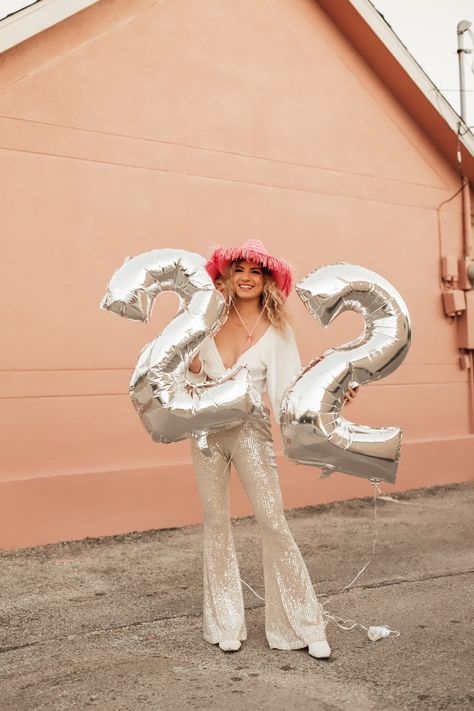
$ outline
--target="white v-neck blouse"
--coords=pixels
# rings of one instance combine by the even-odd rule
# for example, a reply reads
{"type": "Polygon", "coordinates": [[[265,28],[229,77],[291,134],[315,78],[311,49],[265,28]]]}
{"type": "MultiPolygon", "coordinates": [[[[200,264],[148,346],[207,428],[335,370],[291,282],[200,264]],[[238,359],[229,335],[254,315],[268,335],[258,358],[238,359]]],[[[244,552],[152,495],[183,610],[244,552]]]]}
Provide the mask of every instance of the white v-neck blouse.
{"type": "Polygon", "coordinates": [[[245,365],[249,370],[255,385],[262,396],[266,391],[275,417],[278,421],[281,398],[293,377],[301,370],[301,361],[292,329],[288,327],[284,335],[279,333],[271,324],[258,341],[240,356],[232,368],[225,367],[214,340],[210,339],[204,343],[199,354],[202,364],[202,368],[200,374],[194,374],[187,370],[187,377],[190,382],[197,383],[205,381],[206,377],[212,380],[227,374],[238,366],[245,365]]]}

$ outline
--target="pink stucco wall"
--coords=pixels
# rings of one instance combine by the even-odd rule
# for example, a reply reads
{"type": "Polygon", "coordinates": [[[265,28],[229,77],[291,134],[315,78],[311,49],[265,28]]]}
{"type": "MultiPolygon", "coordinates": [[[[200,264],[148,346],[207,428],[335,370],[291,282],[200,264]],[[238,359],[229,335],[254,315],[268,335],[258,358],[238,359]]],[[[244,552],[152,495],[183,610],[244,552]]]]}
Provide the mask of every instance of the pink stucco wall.
{"type": "MultiPolygon", "coordinates": [[[[0,71],[0,146],[3,251],[2,272],[3,318],[0,380],[2,457],[0,477],[1,546],[9,547],[197,522],[201,516],[187,444],[154,445],[136,417],[127,393],[128,380],[141,347],[167,322],[175,307],[175,296],[162,295],[150,326],[126,322],[97,308],[107,281],[124,256],[173,245],[206,254],[212,243],[234,244],[250,237],[263,239],[271,251],[292,260],[301,277],[318,264],[346,261],[362,264],[386,276],[404,296],[413,316],[414,344],[402,368],[386,380],[363,389],[349,413],[352,419],[374,426],[401,424],[405,434],[398,482],[389,491],[467,479],[473,470],[474,437],[470,429],[467,372],[459,367],[455,330],[442,314],[439,280],[439,253],[462,254],[460,198],[442,207],[439,236],[436,208],[460,186],[453,169],[313,0],[171,0],[163,4],[146,1],[105,0],[4,54],[0,71]]],[[[316,470],[280,459],[283,493],[289,507],[370,494],[368,482],[339,474],[319,481],[316,470]]],[[[356,335],[361,326],[357,316],[346,315],[324,333],[292,295],[290,304],[304,360],[356,335]]],[[[250,512],[238,482],[233,482],[233,514],[250,512]]]]}

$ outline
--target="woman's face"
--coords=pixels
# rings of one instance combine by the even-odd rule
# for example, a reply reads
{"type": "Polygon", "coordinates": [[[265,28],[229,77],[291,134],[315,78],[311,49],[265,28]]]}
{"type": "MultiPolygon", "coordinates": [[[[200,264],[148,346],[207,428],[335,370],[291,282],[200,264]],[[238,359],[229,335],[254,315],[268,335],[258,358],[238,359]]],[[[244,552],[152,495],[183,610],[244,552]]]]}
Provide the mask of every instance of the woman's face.
{"type": "Polygon", "coordinates": [[[262,267],[257,263],[249,261],[240,261],[233,264],[231,271],[231,286],[235,296],[244,300],[250,300],[259,298],[263,291],[265,282],[262,267]]]}

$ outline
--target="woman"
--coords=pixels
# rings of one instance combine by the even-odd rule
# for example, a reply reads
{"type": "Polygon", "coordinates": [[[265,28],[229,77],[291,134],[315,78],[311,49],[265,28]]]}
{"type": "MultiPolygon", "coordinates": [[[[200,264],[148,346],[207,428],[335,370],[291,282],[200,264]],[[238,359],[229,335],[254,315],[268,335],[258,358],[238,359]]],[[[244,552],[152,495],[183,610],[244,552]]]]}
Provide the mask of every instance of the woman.
{"type": "MultiPolygon", "coordinates": [[[[260,419],[208,435],[211,456],[205,456],[193,442],[192,453],[204,515],[204,639],[226,651],[237,651],[246,637],[241,582],[231,530],[228,488],[231,462],[234,464],[252,505],[262,535],[265,590],[265,631],[270,648],[289,650],[308,647],[309,654],[317,658],[326,658],[330,656],[321,609],[303,559],[285,520],[271,433],[270,421],[267,410],[260,419]]],[[[189,379],[194,382],[218,378],[237,365],[247,365],[257,389],[263,394],[266,390],[277,420],[281,396],[291,380],[302,367],[293,334],[285,315],[284,302],[292,287],[291,267],[283,260],[270,256],[262,242],[249,240],[241,247],[215,249],[206,266],[208,272],[228,299],[229,316],[213,340],[208,341],[190,365],[189,379]]],[[[345,397],[352,399],[354,390],[345,397]]]]}

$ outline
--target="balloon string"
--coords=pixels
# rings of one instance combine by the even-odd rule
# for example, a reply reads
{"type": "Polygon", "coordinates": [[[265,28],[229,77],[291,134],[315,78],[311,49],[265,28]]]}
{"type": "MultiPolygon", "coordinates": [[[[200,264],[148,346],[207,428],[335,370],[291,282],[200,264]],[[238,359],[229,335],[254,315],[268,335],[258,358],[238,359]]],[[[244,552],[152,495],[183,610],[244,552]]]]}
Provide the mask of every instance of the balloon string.
{"type": "MultiPolygon", "coordinates": [[[[370,481],[372,486],[373,500],[373,525],[372,552],[369,558],[365,564],[348,584],[326,599],[324,603],[320,604],[322,614],[325,619],[324,626],[326,627],[330,620],[334,622],[341,630],[348,631],[358,628],[368,631],[368,627],[351,619],[345,619],[339,616],[330,614],[324,607],[337,596],[350,589],[365,571],[375,557],[378,538],[377,497],[381,492],[379,485],[380,479],[372,478],[370,481]]],[[[240,443],[242,428],[240,428],[236,442],[227,460],[227,464],[223,471],[223,476],[231,466],[234,454],[240,443]]],[[[248,344],[243,353],[247,350],[250,344],[251,336],[257,324],[264,312],[265,305],[260,315],[250,333],[236,308],[236,312],[250,336],[248,344]]],[[[265,598],[260,595],[240,576],[240,581],[260,600],[265,602],[265,598]]],[[[401,632],[390,630],[388,635],[399,636],[401,632]]]]}
{"type": "MultiPolygon", "coordinates": [[[[349,583],[328,598],[321,605],[323,615],[326,619],[325,626],[332,620],[341,630],[348,631],[358,628],[369,631],[368,627],[350,618],[345,619],[337,615],[331,615],[324,607],[338,595],[350,589],[369,566],[375,556],[378,538],[377,496],[381,494],[380,485],[380,479],[373,478],[370,481],[372,485],[373,501],[373,523],[372,552],[368,560],[349,583]]],[[[401,632],[388,629],[388,636],[399,636],[401,632]]]]}
{"type": "Polygon", "coordinates": [[[376,553],[376,549],[378,538],[377,495],[382,493],[379,487],[380,480],[376,479],[371,479],[370,481],[373,488],[373,527],[372,548],[372,552],[368,560],[351,581],[351,582],[330,596],[322,605],[323,608],[330,601],[340,594],[351,588],[368,567],[374,558],[376,553]]]}
{"type": "Polygon", "coordinates": [[[355,621],[350,618],[346,619],[336,615],[337,616],[330,615],[327,611],[323,611],[323,614],[326,619],[325,625],[326,627],[330,620],[335,622],[337,626],[341,629],[345,631],[351,631],[352,629],[359,628],[363,629],[367,632],[369,628],[362,624],[355,621]]]}
{"type": "MultiPolygon", "coordinates": [[[[326,627],[330,620],[334,622],[341,629],[345,631],[350,631],[356,628],[360,628],[369,633],[369,628],[362,624],[357,622],[350,618],[346,619],[336,615],[335,616],[331,615],[326,611],[324,611],[323,614],[326,619],[325,626],[326,627]]],[[[384,625],[388,631],[388,636],[392,636],[396,637],[400,636],[400,631],[392,630],[384,625]]]]}
{"type": "MultiPolygon", "coordinates": [[[[339,628],[345,631],[350,631],[356,628],[360,628],[368,632],[368,627],[350,618],[346,619],[337,615],[332,615],[323,607],[337,596],[350,589],[369,566],[375,556],[378,537],[377,497],[381,492],[379,485],[380,480],[375,478],[370,480],[373,490],[373,521],[372,552],[368,560],[349,583],[326,599],[324,603],[320,604],[323,617],[325,618],[324,624],[325,628],[330,621],[333,621],[339,628]]],[[[259,599],[265,602],[265,598],[261,596],[244,580],[240,578],[241,582],[259,599]]],[[[389,631],[389,636],[399,636],[401,632],[387,628],[389,631]]]]}
{"type": "Polygon", "coordinates": [[[265,598],[259,595],[246,581],[241,578],[240,579],[241,581],[256,597],[265,602],[265,598]]]}

